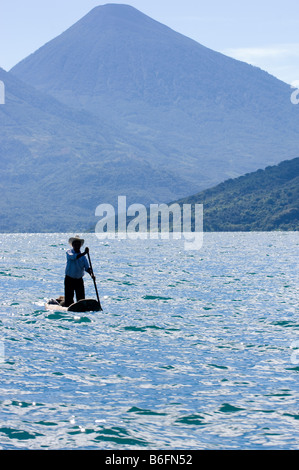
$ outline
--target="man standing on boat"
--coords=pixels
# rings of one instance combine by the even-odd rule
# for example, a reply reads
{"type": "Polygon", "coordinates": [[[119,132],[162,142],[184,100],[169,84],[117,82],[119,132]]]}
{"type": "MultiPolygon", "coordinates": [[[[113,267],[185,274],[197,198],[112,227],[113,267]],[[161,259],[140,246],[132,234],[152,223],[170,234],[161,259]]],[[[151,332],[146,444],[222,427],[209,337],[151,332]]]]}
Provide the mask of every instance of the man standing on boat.
{"type": "Polygon", "coordinates": [[[66,254],[67,260],[65,272],[65,279],[64,283],[65,287],[65,296],[62,305],[69,307],[74,301],[74,293],[76,293],[76,298],[77,302],[80,300],[85,299],[85,292],[83,278],[86,270],[95,281],[95,277],[85,256],[89,251],[87,246],[82,254],[80,250],[84,243],[84,239],[82,239],[77,235],[69,239],[69,243],[72,247],[72,249],[67,250],[66,254]]]}

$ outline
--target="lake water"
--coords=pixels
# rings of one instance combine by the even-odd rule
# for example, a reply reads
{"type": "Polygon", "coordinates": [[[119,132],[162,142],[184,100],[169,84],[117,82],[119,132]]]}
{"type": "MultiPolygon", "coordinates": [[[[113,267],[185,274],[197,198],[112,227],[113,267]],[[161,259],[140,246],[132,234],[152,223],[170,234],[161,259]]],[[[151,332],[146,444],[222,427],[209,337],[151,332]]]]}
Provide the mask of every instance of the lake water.
{"type": "MultiPolygon", "coordinates": [[[[93,233],[86,236],[104,312],[81,314],[47,312],[43,305],[48,298],[63,294],[63,282],[68,234],[1,234],[0,275],[1,287],[0,312],[0,448],[8,449],[299,449],[298,377],[299,372],[298,263],[299,232],[284,233],[223,233],[205,234],[202,250],[185,252],[183,241],[99,241],[93,233]]],[[[86,297],[95,297],[93,281],[85,275],[86,297]]]]}

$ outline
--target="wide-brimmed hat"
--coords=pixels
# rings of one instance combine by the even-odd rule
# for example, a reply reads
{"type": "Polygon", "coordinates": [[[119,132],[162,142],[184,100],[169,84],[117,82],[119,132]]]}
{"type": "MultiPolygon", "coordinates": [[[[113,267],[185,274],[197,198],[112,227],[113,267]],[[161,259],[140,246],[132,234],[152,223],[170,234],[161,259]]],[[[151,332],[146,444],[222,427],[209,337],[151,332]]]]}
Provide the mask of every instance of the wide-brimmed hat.
{"type": "Polygon", "coordinates": [[[84,239],[80,238],[77,234],[75,237],[71,237],[68,242],[69,242],[70,245],[72,245],[74,241],[79,241],[81,243],[81,247],[82,247],[84,243],[84,239]]]}

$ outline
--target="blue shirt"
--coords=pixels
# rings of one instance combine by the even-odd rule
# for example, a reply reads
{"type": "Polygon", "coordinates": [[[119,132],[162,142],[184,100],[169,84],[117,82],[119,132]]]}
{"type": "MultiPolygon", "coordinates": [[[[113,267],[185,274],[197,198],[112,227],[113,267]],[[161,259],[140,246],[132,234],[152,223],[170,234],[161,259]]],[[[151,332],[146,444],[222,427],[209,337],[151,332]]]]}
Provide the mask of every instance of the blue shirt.
{"type": "Polygon", "coordinates": [[[69,249],[66,253],[67,262],[65,271],[65,275],[69,276],[70,277],[78,279],[83,277],[89,266],[88,262],[85,256],[83,256],[78,259],[77,258],[78,253],[75,252],[74,249],[69,249]]]}

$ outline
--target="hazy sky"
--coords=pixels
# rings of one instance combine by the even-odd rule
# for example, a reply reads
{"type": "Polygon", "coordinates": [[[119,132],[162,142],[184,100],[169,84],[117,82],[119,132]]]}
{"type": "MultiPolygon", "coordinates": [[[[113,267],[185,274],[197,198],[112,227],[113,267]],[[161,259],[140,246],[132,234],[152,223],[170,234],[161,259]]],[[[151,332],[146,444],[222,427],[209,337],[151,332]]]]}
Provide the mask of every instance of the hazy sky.
{"type": "Polygon", "coordinates": [[[8,70],[19,61],[65,30],[96,6],[107,3],[126,3],[135,7],[155,19],[210,48],[258,66],[284,81],[290,83],[299,79],[299,27],[298,0],[165,0],[129,0],[125,1],[67,0],[0,0],[0,66],[8,70]]]}

